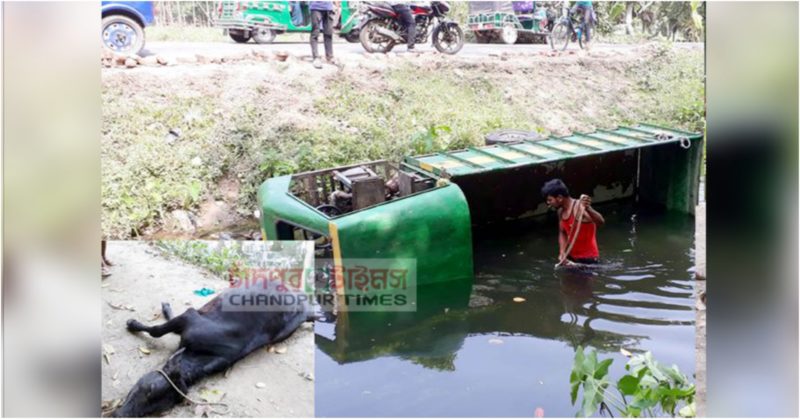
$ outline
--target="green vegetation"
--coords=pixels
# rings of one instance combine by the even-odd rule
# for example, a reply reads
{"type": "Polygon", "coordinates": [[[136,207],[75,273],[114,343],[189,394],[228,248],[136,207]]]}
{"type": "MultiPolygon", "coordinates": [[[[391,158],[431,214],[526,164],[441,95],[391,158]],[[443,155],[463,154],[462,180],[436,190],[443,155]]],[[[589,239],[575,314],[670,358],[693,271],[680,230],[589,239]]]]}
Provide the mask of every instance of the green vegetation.
{"type": "Polygon", "coordinates": [[[201,98],[183,98],[171,97],[167,100],[146,103],[122,100],[125,96],[125,92],[105,90],[103,94],[104,103],[111,105],[104,107],[104,140],[101,145],[103,175],[101,180],[103,191],[103,229],[112,236],[125,237],[129,235],[137,236],[155,220],[163,218],[168,211],[178,208],[191,208],[199,204],[202,194],[206,193],[209,185],[222,174],[223,167],[208,161],[209,151],[214,148],[216,125],[213,116],[213,103],[201,98]],[[186,133],[176,139],[168,134],[171,127],[183,127],[186,133]]]}
{"type": "Polygon", "coordinates": [[[644,106],[648,111],[643,118],[665,125],[679,125],[696,132],[705,132],[705,82],[704,67],[697,64],[696,58],[685,54],[677,53],[676,48],[672,43],[664,41],[658,44],[654,53],[643,67],[634,67],[630,69],[630,74],[635,81],[642,98],[650,103],[644,106]]]}
{"type": "Polygon", "coordinates": [[[482,144],[485,133],[498,128],[516,128],[558,134],[643,121],[694,130],[704,129],[704,97],[703,52],[662,43],[640,47],[635,56],[575,57],[548,61],[540,57],[513,57],[506,61],[495,58],[481,63],[443,59],[414,62],[367,61],[327,76],[309,72],[301,63],[265,63],[257,65],[158,69],[158,73],[118,73],[103,79],[102,203],[104,235],[111,238],[149,237],[158,232],[175,209],[197,213],[202,203],[224,200],[239,218],[251,217],[256,207],[256,189],[267,177],[378,159],[398,160],[407,155],[455,149],[482,144]],[[383,65],[384,69],[376,72],[368,66],[383,65]],[[170,130],[180,130],[180,136],[169,135],[170,130]],[[235,185],[235,190],[227,190],[223,185],[235,185]]]}
{"type": "Polygon", "coordinates": [[[703,39],[705,27],[705,3],[700,1],[685,1],[667,2],[645,1],[612,1],[595,3],[595,8],[598,19],[597,30],[600,42],[621,43],[641,42],[647,40],[659,39],[678,40],[698,42],[703,39]]]}
{"type": "MultiPolygon", "coordinates": [[[[219,241],[162,240],[152,242],[153,246],[165,256],[180,259],[190,264],[204,269],[220,279],[229,281],[233,278],[252,278],[254,269],[276,270],[287,268],[313,269],[312,265],[306,266],[305,263],[311,261],[307,257],[312,248],[307,243],[298,241],[290,242],[236,241],[233,240],[219,241]]],[[[309,275],[308,280],[313,282],[313,275],[309,275]]],[[[314,288],[310,281],[307,286],[314,288]]]]}
{"type": "Polygon", "coordinates": [[[230,273],[243,266],[247,266],[247,256],[242,252],[242,242],[233,241],[224,243],[216,242],[173,240],[159,240],[154,243],[156,248],[166,255],[176,257],[191,264],[205,269],[222,279],[227,280],[230,273]]]}
{"type": "Polygon", "coordinates": [[[616,382],[609,381],[608,371],[613,359],[598,360],[595,349],[585,354],[582,347],[577,347],[573,368],[570,377],[572,405],[576,403],[579,392],[582,388],[581,410],[576,415],[588,417],[598,412],[612,413],[609,408],[615,409],[621,415],[628,417],[654,417],[659,414],[675,417],[676,412],[683,417],[695,417],[695,387],[684,374],[674,365],[668,368],[657,362],[649,351],[643,354],[632,355],[625,367],[627,373],[616,382]]]}

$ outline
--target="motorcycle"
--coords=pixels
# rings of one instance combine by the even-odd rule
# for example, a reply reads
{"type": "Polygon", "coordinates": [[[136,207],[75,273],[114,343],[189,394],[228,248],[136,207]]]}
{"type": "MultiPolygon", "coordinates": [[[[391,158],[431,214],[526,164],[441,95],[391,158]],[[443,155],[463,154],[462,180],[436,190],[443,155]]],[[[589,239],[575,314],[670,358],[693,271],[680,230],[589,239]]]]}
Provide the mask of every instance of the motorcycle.
{"type": "MultiPolygon", "coordinates": [[[[456,22],[446,17],[451,8],[447,2],[433,1],[429,6],[421,5],[410,5],[409,7],[416,23],[416,42],[421,44],[427,42],[428,37],[432,36],[432,44],[439,52],[447,54],[455,54],[463,47],[464,39],[463,31],[456,22]]],[[[388,2],[371,2],[365,4],[365,8],[359,31],[360,42],[366,51],[372,53],[389,53],[396,44],[406,44],[405,28],[400,21],[397,13],[388,2]]]]}

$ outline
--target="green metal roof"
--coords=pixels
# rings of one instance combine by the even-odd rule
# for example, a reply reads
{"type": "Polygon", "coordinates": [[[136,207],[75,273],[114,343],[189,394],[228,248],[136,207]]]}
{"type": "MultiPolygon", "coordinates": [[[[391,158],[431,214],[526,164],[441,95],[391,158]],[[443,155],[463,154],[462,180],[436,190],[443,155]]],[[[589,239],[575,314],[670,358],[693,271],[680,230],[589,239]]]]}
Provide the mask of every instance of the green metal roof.
{"type": "Polygon", "coordinates": [[[670,143],[678,143],[687,139],[691,142],[702,138],[702,134],[690,132],[648,124],[641,123],[633,126],[621,126],[614,130],[599,130],[589,133],[576,132],[570,135],[533,141],[524,140],[517,143],[476,147],[443,153],[438,153],[420,156],[406,157],[404,162],[440,176],[458,176],[499,169],[521,166],[596,154],[670,143]]]}

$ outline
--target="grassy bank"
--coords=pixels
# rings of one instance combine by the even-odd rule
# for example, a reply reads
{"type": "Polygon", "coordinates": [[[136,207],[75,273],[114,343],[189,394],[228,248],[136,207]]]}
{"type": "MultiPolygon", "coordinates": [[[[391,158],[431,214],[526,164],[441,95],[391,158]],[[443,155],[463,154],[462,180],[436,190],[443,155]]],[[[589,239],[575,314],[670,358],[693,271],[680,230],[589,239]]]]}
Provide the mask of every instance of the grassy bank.
{"type": "Polygon", "coordinates": [[[645,47],[634,55],[616,54],[598,57],[570,56],[548,61],[546,57],[514,57],[480,62],[443,58],[381,62],[370,59],[340,71],[318,73],[303,63],[270,63],[159,69],[150,72],[105,74],[103,81],[103,232],[115,238],[150,236],[163,228],[176,208],[201,216],[203,203],[222,201],[240,218],[250,217],[256,207],[257,186],[271,176],[382,158],[397,160],[406,155],[461,148],[482,143],[485,134],[495,128],[519,128],[557,134],[644,121],[700,131],[703,125],[703,51],[658,44],[645,47]],[[168,135],[169,130],[179,131],[180,136],[168,135]]]}

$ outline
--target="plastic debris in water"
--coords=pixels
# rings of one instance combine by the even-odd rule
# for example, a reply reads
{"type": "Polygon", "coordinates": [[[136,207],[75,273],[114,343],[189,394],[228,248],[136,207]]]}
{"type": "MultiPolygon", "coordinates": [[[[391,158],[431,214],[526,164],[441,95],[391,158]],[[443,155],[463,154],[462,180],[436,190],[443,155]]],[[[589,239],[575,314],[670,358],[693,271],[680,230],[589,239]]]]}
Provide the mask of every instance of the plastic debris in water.
{"type": "Polygon", "coordinates": [[[204,297],[215,293],[215,291],[211,289],[205,287],[198,290],[195,290],[194,293],[196,295],[204,297]]]}
{"type": "Polygon", "coordinates": [[[525,298],[521,297],[515,297],[514,296],[513,301],[518,303],[525,302],[526,300],[525,298]]]}

